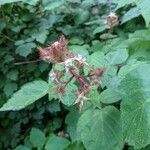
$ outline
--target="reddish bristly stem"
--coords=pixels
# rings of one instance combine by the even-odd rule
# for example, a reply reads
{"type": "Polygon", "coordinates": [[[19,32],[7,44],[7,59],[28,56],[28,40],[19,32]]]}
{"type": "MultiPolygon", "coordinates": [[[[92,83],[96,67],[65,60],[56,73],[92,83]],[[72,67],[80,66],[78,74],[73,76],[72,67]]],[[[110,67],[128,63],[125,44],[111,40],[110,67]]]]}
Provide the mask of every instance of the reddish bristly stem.
{"type": "Polygon", "coordinates": [[[82,89],[87,89],[89,87],[88,83],[85,82],[84,78],[80,75],[78,75],[74,69],[70,68],[69,67],[69,72],[75,77],[81,86],[82,87],[84,88],[82,89]]]}

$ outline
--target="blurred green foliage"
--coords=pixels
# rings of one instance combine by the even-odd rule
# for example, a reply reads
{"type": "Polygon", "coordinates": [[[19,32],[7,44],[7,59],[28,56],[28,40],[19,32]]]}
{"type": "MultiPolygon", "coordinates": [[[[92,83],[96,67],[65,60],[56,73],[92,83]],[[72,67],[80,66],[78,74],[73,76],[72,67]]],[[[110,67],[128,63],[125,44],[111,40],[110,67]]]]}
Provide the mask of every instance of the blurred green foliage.
{"type": "MultiPolygon", "coordinates": [[[[149,4],[149,0],[144,0],[141,4],[138,0],[130,1],[119,0],[119,1],[112,0],[110,5],[110,0],[0,0],[0,106],[6,103],[6,108],[2,107],[1,110],[17,110],[26,107],[24,110],[16,111],[0,112],[0,149],[9,150],[13,149],[18,150],[28,150],[35,149],[40,150],[44,149],[49,150],[82,150],[86,149],[91,150],[122,150],[125,142],[137,149],[141,149],[150,143],[149,139],[149,135],[136,134],[140,139],[133,136],[137,130],[145,134],[150,126],[147,119],[144,125],[140,122],[144,127],[144,129],[133,125],[133,130],[129,130],[130,133],[123,138],[122,131],[120,134],[120,110],[120,94],[117,87],[121,84],[125,93],[130,92],[126,89],[131,85],[126,85],[124,80],[130,81],[139,79],[135,88],[137,91],[140,89],[139,85],[144,86],[139,95],[129,95],[137,98],[137,105],[144,102],[137,97],[142,97],[146,103],[148,98],[142,96],[148,87],[149,79],[148,81],[140,77],[139,73],[144,72],[147,76],[146,69],[143,71],[139,65],[148,64],[150,60],[150,45],[149,10],[147,8],[149,4]],[[91,109],[91,103],[86,102],[82,113],[75,106],[68,107],[59,102],[54,100],[55,96],[50,93],[49,98],[39,90],[47,89],[46,81],[48,80],[48,74],[51,68],[51,64],[48,64],[39,60],[37,48],[39,46],[44,47],[49,44],[58,39],[61,34],[65,35],[69,41],[69,47],[73,52],[82,54],[86,56],[88,63],[95,67],[106,66],[107,70],[102,78],[101,88],[104,92],[100,93],[94,90],[89,94],[93,97],[92,105],[95,105],[91,109]],[[111,11],[116,11],[120,19],[121,24],[113,29],[110,35],[108,26],[104,24],[106,17],[111,11]],[[114,103],[113,106],[109,106],[101,110],[94,109],[100,103],[105,106],[114,103]],[[25,97],[22,85],[29,82],[26,86],[25,92],[31,92],[31,97],[25,97]],[[96,134],[99,130],[98,126],[101,126],[106,125],[105,129],[101,128],[99,134],[96,134]],[[137,79],[132,72],[128,73],[133,69],[137,75],[137,79]],[[17,98],[11,96],[17,91],[17,98]],[[12,108],[12,103],[16,103],[16,108],[12,108]],[[115,138],[109,134],[114,131],[115,138]],[[33,88],[28,88],[29,83],[33,85],[33,88]],[[109,117],[109,112],[115,116],[109,117]],[[141,136],[148,140],[143,141],[141,136]],[[11,103],[11,98],[16,100],[11,103]],[[120,70],[120,63],[123,67],[120,70]],[[36,93],[40,94],[35,98],[36,93]],[[128,77],[124,76],[129,73],[128,77]]],[[[133,119],[130,115],[134,107],[129,110],[123,109],[124,118],[124,130],[129,129],[125,122],[129,119],[129,121],[133,119]],[[131,118],[126,118],[127,114],[131,118]]],[[[128,108],[128,97],[126,93],[125,100],[121,106],[127,106],[123,108],[128,108]]],[[[150,111],[141,109],[141,115],[145,110],[146,114],[150,111]]],[[[135,117],[135,121],[142,121],[135,117]]],[[[133,149],[129,145],[127,149],[133,149]]],[[[149,69],[147,65],[143,67],[149,69]]],[[[84,73],[88,71],[85,68],[84,73]]],[[[64,98],[64,104],[67,97],[64,98]]],[[[133,114],[134,117],[138,112],[133,114]]]]}

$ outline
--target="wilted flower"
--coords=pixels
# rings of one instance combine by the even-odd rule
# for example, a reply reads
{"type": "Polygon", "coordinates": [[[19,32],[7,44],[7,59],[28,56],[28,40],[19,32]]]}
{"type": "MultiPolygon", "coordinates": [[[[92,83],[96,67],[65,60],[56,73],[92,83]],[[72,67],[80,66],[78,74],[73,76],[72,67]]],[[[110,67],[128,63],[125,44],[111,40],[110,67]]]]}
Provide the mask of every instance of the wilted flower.
{"type": "Polygon", "coordinates": [[[107,24],[111,27],[113,28],[114,27],[118,26],[119,24],[118,16],[114,13],[112,11],[107,17],[107,24]]]}
{"type": "Polygon", "coordinates": [[[50,47],[44,48],[39,47],[40,58],[45,61],[51,62],[54,63],[53,67],[49,74],[49,79],[55,86],[55,92],[60,98],[66,94],[67,94],[65,89],[68,84],[72,84],[72,79],[76,79],[75,80],[78,86],[78,89],[74,96],[78,97],[77,98],[74,104],[78,104],[80,111],[82,108],[85,100],[89,100],[86,96],[90,90],[92,85],[98,84],[102,83],[101,82],[99,78],[104,72],[106,70],[103,68],[94,68],[87,63],[85,57],[81,55],[72,53],[72,52],[68,50],[68,43],[64,36],[62,35],[59,40],[59,41],[54,42],[50,47]],[[82,73],[84,69],[86,66],[89,70],[90,68],[88,75],[86,76],[82,73]]]}
{"type": "Polygon", "coordinates": [[[70,51],[69,52],[67,47],[68,43],[64,36],[62,35],[59,40],[59,41],[54,42],[52,45],[46,48],[40,48],[42,47],[37,48],[39,49],[40,58],[43,60],[54,63],[59,63],[63,62],[68,58],[74,57],[73,56],[73,55],[70,51]]]}

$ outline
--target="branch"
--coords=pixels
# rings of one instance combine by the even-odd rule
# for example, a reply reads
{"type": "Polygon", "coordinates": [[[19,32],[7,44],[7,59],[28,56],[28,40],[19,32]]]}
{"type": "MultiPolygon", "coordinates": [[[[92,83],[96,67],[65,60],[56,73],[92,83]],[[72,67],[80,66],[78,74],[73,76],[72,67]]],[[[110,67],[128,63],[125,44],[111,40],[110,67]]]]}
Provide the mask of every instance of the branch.
{"type": "Polygon", "coordinates": [[[36,59],[38,60],[29,61],[19,62],[13,64],[15,65],[22,65],[26,64],[35,63],[41,61],[41,59],[36,59]]]}
{"type": "Polygon", "coordinates": [[[4,34],[0,34],[0,36],[9,40],[13,42],[15,42],[15,40],[11,39],[11,38],[4,34]]]}

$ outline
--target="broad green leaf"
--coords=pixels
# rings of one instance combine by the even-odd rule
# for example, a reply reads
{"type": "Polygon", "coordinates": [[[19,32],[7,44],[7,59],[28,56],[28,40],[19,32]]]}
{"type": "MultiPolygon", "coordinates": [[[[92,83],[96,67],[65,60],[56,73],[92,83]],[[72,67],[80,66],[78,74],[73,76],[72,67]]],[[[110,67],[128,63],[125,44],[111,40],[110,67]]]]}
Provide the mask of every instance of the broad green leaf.
{"type": "Polygon", "coordinates": [[[97,27],[93,32],[94,35],[98,33],[100,33],[104,31],[106,31],[104,30],[111,28],[107,25],[102,25],[104,26],[97,27]]]}
{"type": "Polygon", "coordinates": [[[82,55],[86,57],[88,54],[87,48],[84,46],[75,45],[71,45],[70,47],[69,45],[69,49],[75,53],[78,54],[82,55]]]}
{"type": "Polygon", "coordinates": [[[61,107],[59,102],[55,100],[54,100],[50,102],[46,105],[47,112],[48,110],[50,113],[54,113],[59,112],[61,111],[61,107]]]}
{"type": "Polygon", "coordinates": [[[50,135],[50,137],[49,137],[45,147],[46,150],[64,150],[70,143],[68,140],[62,137],[59,137],[54,135],[50,135]]]}
{"type": "Polygon", "coordinates": [[[102,49],[103,43],[98,40],[94,40],[93,42],[92,40],[92,45],[89,50],[93,52],[100,51],[102,49]]]}
{"type": "Polygon", "coordinates": [[[27,3],[34,6],[38,3],[39,0],[23,0],[24,3],[27,3]]]}
{"type": "Polygon", "coordinates": [[[87,61],[91,66],[98,67],[103,67],[104,63],[104,53],[99,51],[98,51],[94,53],[88,57],[87,61]]]}
{"type": "Polygon", "coordinates": [[[150,150],[150,145],[147,146],[139,150],[150,150]]]}
{"type": "Polygon", "coordinates": [[[120,114],[118,110],[115,108],[111,106],[109,106],[100,110],[96,109],[90,109],[84,112],[79,119],[77,127],[77,130],[86,149],[89,150],[97,150],[101,149],[108,150],[121,150],[123,146],[122,134],[120,118],[120,114]]]}
{"type": "Polygon", "coordinates": [[[48,90],[48,84],[44,81],[40,80],[36,80],[38,81],[35,81],[28,83],[21,87],[21,89],[15,93],[13,95],[3,106],[4,107],[0,108],[0,111],[4,111],[13,110],[13,111],[22,109],[29,105],[33,103],[42,97],[47,94],[48,90]]]}
{"type": "Polygon", "coordinates": [[[119,81],[114,82],[114,79],[116,79],[117,73],[118,68],[115,66],[110,66],[112,65],[108,66],[107,66],[105,71],[104,72],[103,76],[101,78],[101,85],[104,89],[105,85],[107,87],[116,87],[118,83],[117,82],[119,81]]]}
{"type": "Polygon", "coordinates": [[[128,57],[128,53],[127,49],[119,49],[119,50],[112,52],[108,53],[105,58],[107,63],[111,65],[121,64],[125,62],[126,61],[128,57]]]}
{"type": "Polygon", "coordinates": [[[48,87],[49,85],[48,94],[49,100],[56,99],[60,98],[59,97],[57,93],[56,92],[57,87],[55,83],[53,81],[49,80],[48,87]]]}
{"type": "Polygon", "coordinates": [[[136,2],[137,7],[140,9],[141,14],[143,17],[145,21],[147,28],[149,26],[150,22],[150,10],[148,6],[150,6],[150,0],[135,0],[136,2]]]}
{"type": "Polygon", "coordinates": [[[127,41],[128,46],[130,49],[130,50],[132,53],[138,50],[144,50],[142,49],[147,50],[149,50],[150,44],[150,29],[145,29],[147,30],[143,29],[145,30],[138,30],[134,32],[135,33],[129,35],[129,39],[127,41]]]}
{"type": "Polygon", "coordinates": [[[13,70],[9,72],[8,71],[7,78],[8,78],[15,81],[16,79],[17,81],[18,76],[18,72],[19,74],[18,70],[13,70]]]}
{"type": "Polygon", "coordinates": [[[118,2],[117,9],[118,9],[125,6],[125,5],[135,3],[140,12],[140,13],[143,17],[145,21],[147,28],[149,26],[150,22],[150,16],[149,18],[150,11],[149,7],[146,7],[150,5],[150,1],[148,0],[118,0],[117,4],[118,2]]]}
{"type": "Polygon", "coordinates": [[[59,97],[62,103],[69,106],[74,104],[74,103],[77,98],[75,95],[75,93],[77,90],[78,89],[76,85],[72,84],[68,84],[70,85],[67,85],[65,89],[65,93],[63,94],[59,94],[60,97],[59,97]]]}
{"type": "Polygon", "coordinates": [[[121,24],[122,22],[122,24],[132,19],[137,17],[141,14],[138,8],[137,7],[133,7],[135,8],[132,8],[128,11],[126,12],[122,18],[121,24]]]}
{"type": "Polygon", "coordinates": [[[6,26],[6,21],[4,19],[0,19],[0,33],[6,26]]]}
{"type": "Polygon", "coordinates": [[[79,140],[79,138],[77,134],[77,124],[80,114],[79,115],[79,110],[72,110],[67,116],[65,122],[67,125],[67,131],[69,134],[71,138],[72,142],[79,140]]]}
{"type": "Polygon", "coordinates": [[[131,59],[135,60],[134,59],[138,61],[144,61],[142,62],[146,61],[150,61],[150,55],[149,50],[146,50],[142,49],[144,50],[139,51],[141,50],[135,52],[133,55],[131,55],[129,60],[133,60],[131,59]]]}
{"type": "Polygon", "coordinates": [[[32,143],[33,147],[39,149],[37,150],[42,150],[43,147],[45,143],[46,139],[46,138],[43,132],[37,128],[32,128],[30,134],[30,142],[32,143]]]}
{"type": "MultiPolygon", "coordinates": [[[[105,62],[104,57],[105,59],[104,53],[99,51],[97,51],[91,54],[92,55],[87,56],[87,59],[86,60],[89,65],[96,68],[104,67],[105,62]]],[[[86,65],[84,68],[84,74],[87,75],[88,75],[89,69],[88,65],[87,67],[86,65]]]]}
{"type": "Polygon", "coordinates": [[[7,82],[4,87],[4,93],[5,93],[7,97],[13,94],[13,92],[17,90],[17,84],[12,82],[7,82]]]}
{"type": "Polygon", "coordinates": [[[24,1],[22,0],[0,0],[0,5],[2,5],[15,2],[24,1]]]}
{"type": "Polygon", "coordinates": [[[37,41],[43,44],[44,44],[44,43],[46,40],[48,33],[49,33],[47,29],[43,28],[39,28],[41,29],[35,30],[35,32],[31,35],[33,39],[34,37],[36,40],[37,41]]]}
{"type": "Polygon", "coordinates": [[[85,150],[85,149],[82,143],[80,142],[75,142],[71,144],[65,149],[68,150],[85,150]]]}
{"type": "Polygon", "coordinates": [[[80,37],[72,37],[69,41],[70,44],[75,45],[75,44],[80,45],[84,44],[84,40],[80,37]]]}
{"type": "Polygon", "coordinates": [[[67,0],[68,2],[75,3],[81,3],[81,0],[67,0]]]}
{"type": "Polygon", "coordinates": [[[25,57],[29,55],[32,51],[32,49],[36,47],[36,44],[32,42],[30,43],[26,43],[21,45],[17,47],[16,52],[17,53],[21,56],[25,57]]]}
{"type": "Polygon", "coordinates": [[[146,63],[142,63],[138,62],[140,63],[130,64],[126,65],[122,67],[121,68],[119,71],[118,76],[120,81],[125,78],[126,74],[127,74],[133,70],[141,66],[144,66],[142,65],[146,63]]]}
{"type": "Polygon", "coordinates": [[[50,10],[48,11],[56,9],[60,7],[64,4],[64,0],[60,0],[58,1],[59,0],[55,1],[51,2],[53,1],[48,1],[44,2],[43,0],[44,6],[44,10],[50,10]]]}
{"type": "Polygon", "coordinates": [[[81,9],[78,9],[76,16],[74,18],[75,24],[80,25],[78,24],[82,24],[87,21],[90,15],[89,11],[84,9],[85,10],[81,9]]]}
{"type": "Polygon", "coordinates": [[[118,9],[125,6],[126,5],[133,3],[134,3],[135,0],[118,0],[117,3],[117,8],[115,9],[118,9]]]}
{"type": "Polygon", "coordinates": [[[22,145],[20,145],[16,147],[15,150],[31,150],[27,147],[22,145]]]}
{"type": "Polygon", "coordinates": [[[100,39],[103,40],[107,40],[117,38],[117,35],[116,35],[109,33],[104,33],[100,35],[100,39]]]}
{"type": "Polygon", "coordinates": [[[121,114],[123,130],[125,142],[126,142],[130,145],[134,146],[135,149],[139,149],[144,147],[149,144],[150,144],[150,116],[149,118],[150,110],[150,64],[144,64],[134,69],[125,75],[125,77],[121,82],[119,87],[122,91],[124,93],[121,105],[121,114]]]}
{"type": "Polygon", "coordinates": [[[94,106],[99,106],[100,96],[98,90],[98,85],[93,85],[95,86],[91,86],[90,90],[87,95],[86,97],[87,97],[94,106]]]}
{"type": "Polygon", "coordinates": [[[118,89],[114,88],[109,88],[105,90],[100,94],[99,98],[100,100],[100,101],[107,104],[114,103],[120,100],[121,100],[121,94],[118,89]]]}

